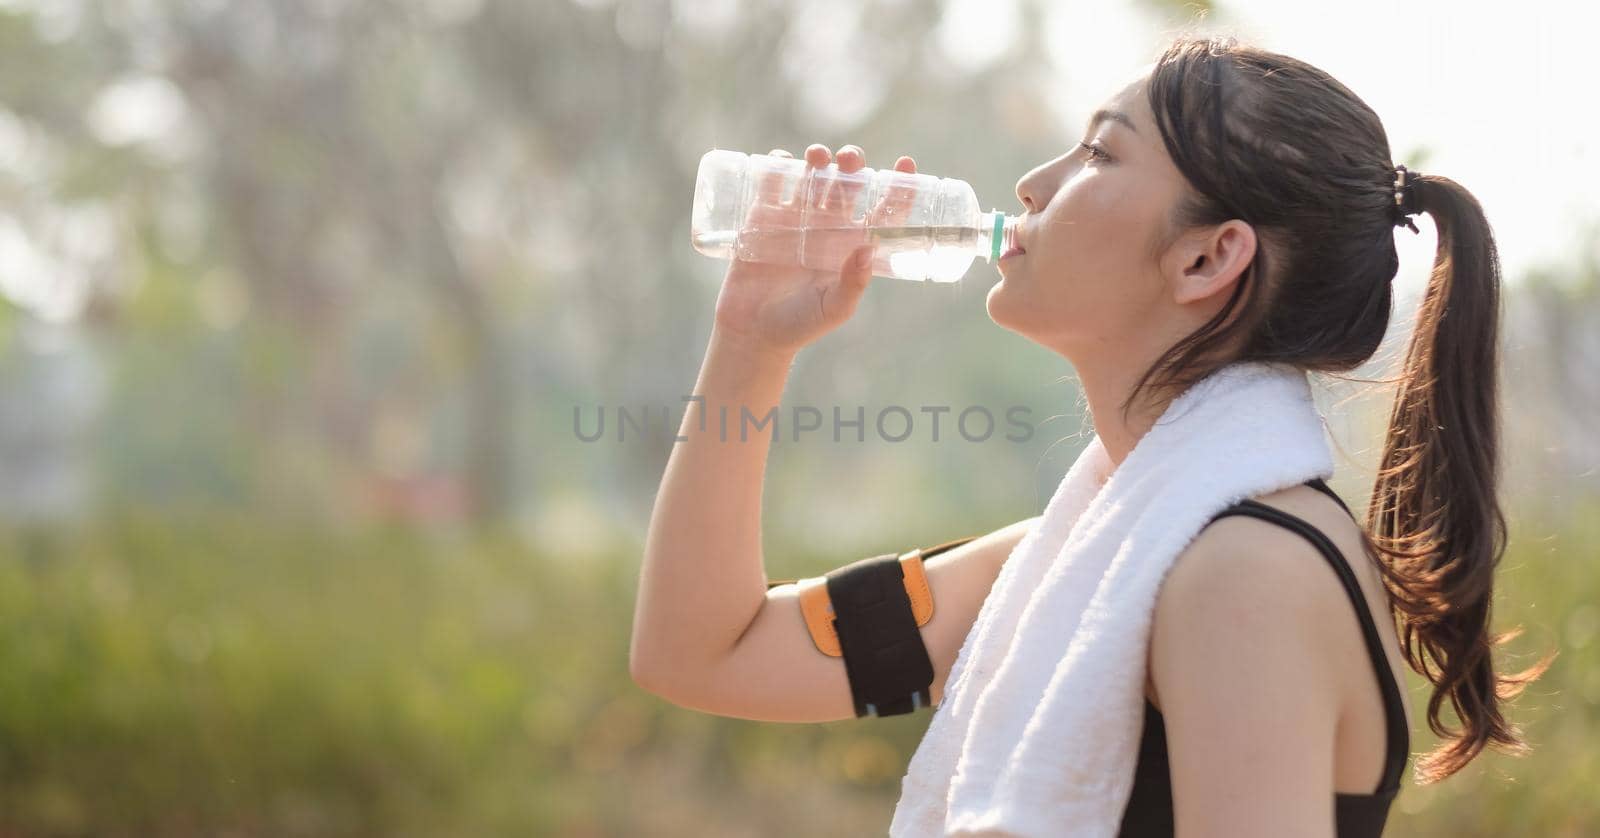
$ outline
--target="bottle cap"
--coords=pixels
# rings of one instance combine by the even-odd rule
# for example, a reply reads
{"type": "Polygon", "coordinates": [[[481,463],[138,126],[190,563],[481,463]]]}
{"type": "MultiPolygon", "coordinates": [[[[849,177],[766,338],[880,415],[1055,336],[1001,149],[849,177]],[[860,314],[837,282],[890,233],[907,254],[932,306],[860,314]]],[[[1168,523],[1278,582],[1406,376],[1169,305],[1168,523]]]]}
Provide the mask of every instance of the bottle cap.
{"type": "Polygon", "coordinates": [[[1006,216],[995,208],[990,211],[994,217],[994,227],[991,237],[991,263],[999,260],[1003,243],[1003,228],[1006,216]]]}

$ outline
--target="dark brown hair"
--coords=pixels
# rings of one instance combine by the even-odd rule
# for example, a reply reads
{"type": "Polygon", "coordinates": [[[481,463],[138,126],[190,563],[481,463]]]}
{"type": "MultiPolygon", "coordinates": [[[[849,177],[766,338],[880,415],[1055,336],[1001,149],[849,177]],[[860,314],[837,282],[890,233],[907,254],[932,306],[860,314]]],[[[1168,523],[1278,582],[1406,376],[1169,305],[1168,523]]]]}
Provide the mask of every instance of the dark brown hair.
{"type": "MultiPolygon", "coordinates": [[[[1123,406],[1125,414],[1144,394],[1169,399],[1228,362],[1279,362],[1309,371],[1347,373],[1374,355],[1385,334],[1393,303],[1391,281],[1399,268],[1394,238],[1393,182],[1395,165],[1379,117],[1333,77],[1299,60],[1238,43],[1233,37],[1180,36],[1152,67],[1146,92],[1166,149],[1190,188],[1171,216],[1164,238],[1238,218],[1254,226],[1258,250],[1217,316],[1167,350],[1143,375],[1123,406]]],[[[1508,537],[1498,498],[1497,342],[1500,314],[1499,263],[1492,231],[1476,198],[1453,180],[1427,173],[1416,185],[1420,202],[1438,229],[1438,252],[1406,354],[1363,537],[1381,567],[1409,664],[1435,686],[1426,713],[1431,731],[1448,740],[1416,763],[1418,782],[1432,783],[1459,771],[1487,745],[1518,755],[1528,750],[1518,727],[1505,720],[1499,705],[1544,672],[1554,655],[1515,675],[1496,674],[1490,652],[1518,632],[1495,635],[1489,632],[1493,577],[1508,537]],[[1440,719],[1447,700],[1461,725],[1449,728],[1440,719]]]]}

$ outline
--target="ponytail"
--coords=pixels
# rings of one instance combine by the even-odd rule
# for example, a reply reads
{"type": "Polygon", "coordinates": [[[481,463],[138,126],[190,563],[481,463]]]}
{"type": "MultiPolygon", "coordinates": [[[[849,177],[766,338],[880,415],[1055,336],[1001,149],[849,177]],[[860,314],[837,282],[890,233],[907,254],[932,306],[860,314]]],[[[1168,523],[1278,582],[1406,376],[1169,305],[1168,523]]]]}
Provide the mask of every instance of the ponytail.
{"type": "Polygon", "coordinates": [[[1492,232],[1477,199],[1451,179],[1425,174],[1414,185],[1419,205],[1434,219],[1439,239],[1435,262],[1409,343],[1368,513],[1369,544],[1379,560],[1394,608],[1401,613],[1404,650],[1410,665],[1435,685],[1426,710],[1430,730],[1447,741],[1417,761],[1417,781],[1431,784],[1460,770],[1488,745],[1517,756],[1529,751],[1519,729],[1504,718],[1499,702],[1513,697],[1547,669],[1555,653],[1517,675],[1495,673],[1491,650],[1520,634],[1520,628],[1500,635],[1490,633],[1493,575],[1507,544],[1507,526],[1496,494],[1499,475],[1498,356],[1501,269],[1492,232]],[[1440,715],[1447,700],[1461,725],[1447,728],[1440,715]]]}

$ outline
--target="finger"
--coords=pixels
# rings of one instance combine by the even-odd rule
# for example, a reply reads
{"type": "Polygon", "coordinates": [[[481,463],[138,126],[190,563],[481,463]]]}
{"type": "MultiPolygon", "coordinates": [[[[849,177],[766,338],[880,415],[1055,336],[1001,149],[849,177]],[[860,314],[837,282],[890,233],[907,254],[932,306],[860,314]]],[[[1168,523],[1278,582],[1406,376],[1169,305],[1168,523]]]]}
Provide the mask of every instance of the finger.
{"type": "MultiPolygon", "coordinates": [[[[764,172],[758,185],[758,194],[762,199],[763,205],[775,205],[780,201],[785,179],[786,171],[785,167],[774,166],[769,168],[764,172]]],[[[792,154],[782,149],[774,149],[769,155],[775,157],[792,158],[792,154]]]]}
{"type": "Polygon", "coordinates": [[[841,266],[838,281],[824,284],[820,290],[819,306],[825,321],[835,326],[849,319],[857,308],[865,290],[871,279],[872,246],[861,246],[852,250],[841,266]]]}
{"type": "Polygon", "coordinates": [[[890,223],[906,220],[915,201],[918,189],[918,180],[908,176],[916,174],[916,165],[914,159],[908,156],[901,156],[896,163],[892,174],[888,175],[888,186],[880,200],[878,206],[873,209],[873,223],[890,223]]]}
{"type": "Polygon", "coordinates": [[[822,204],[823,200],[821,193],[827,186],[830,179],[827,170],[833,161],[833,156],[827,146],[820,144],[813,144],[807,148],[805,155],[807,166],[803,188],[796,196],[796,205],[802,207],[808,215],[822,204]]]}
{"type": "Polygon", "coordinates": [[[872,265],[875,255],[875,247],[869,244],[855,248],[841,269],[841,278],[846,286],[865,286],[872,276],[872,265]]]}
{"type": "MultiPolygon", "coordinates": [[[[864,177],[837,178],[828,191],[826,207],[837,217],[850,222],[855,207],[855,203],[864,185],[864,177]]],[[[850,144],[840,148],[836,158],[839,174],[853,174],[865,167],[865,156],[861,147],[850,144]]]]}
{"type": "Polygon", "coordinates": [[[864,153],[860,147],[853,144],[849,144],[840,148],[836,158],[841,171],[850,172],[856,171],[863,167],[865,163],[864,153]]]}
{"type": "Polygon", "coordinates": [[[861,294],[872,279],[875,250],[871,244],[856,249],[841,271],[841,279],[840,288],[842,296],[839,301],[847,313],[853,310],[861,294]]]}
{"type": "Polygon", "coordinates": [[[828,177],[826,173],[818,174],[819,170],[827,169],[832,162],[832,155],[827,146],[820,144],[813,144],[806,149],[805,158],[807,165],[800,187],[795,196],[795,206],[801,208],[809,214],[820,203],[819,192],[827,183],[828,177]]]}
{"type": "MultiPolygon", "coordinates": [[[[795,169],[799,166],[792,166],[770,160],[759,160],[762,164],[755,187],[755,205],[750,208],[749,224],[764,223],[784,207],[784,187],[795,178],[795,169]]],[[[795,156],[783,149],[772,149],[770,156],[791,160],[795,156]]]]}
{"type": "Polygon", "coordinates": [[[824,168],[830,164],[832,158],[829,150],[825,145],[819,144],[812,144],[805,150],[805,159],[809,167],[818,169],[824,168]]]}

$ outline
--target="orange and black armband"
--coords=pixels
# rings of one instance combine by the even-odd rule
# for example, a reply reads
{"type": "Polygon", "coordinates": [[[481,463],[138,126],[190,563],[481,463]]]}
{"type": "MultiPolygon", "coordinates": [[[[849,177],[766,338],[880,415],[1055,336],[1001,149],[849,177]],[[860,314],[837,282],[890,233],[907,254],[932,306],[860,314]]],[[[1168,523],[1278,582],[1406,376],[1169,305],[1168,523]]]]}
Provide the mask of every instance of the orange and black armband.
{"type": "Polygon", "coordinates": [[[919,629],[933,617],[934,605],[922,560],[977,538],[973,535],[930,548],[866,558],[816,577],[768,582],[768,588],[791,583],[798,585],[801,610],[814,644],[823,654],[844,659],[857,717],[901,715],[931,704],[933,668],[919,629]]]}

